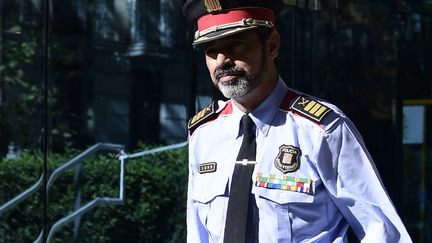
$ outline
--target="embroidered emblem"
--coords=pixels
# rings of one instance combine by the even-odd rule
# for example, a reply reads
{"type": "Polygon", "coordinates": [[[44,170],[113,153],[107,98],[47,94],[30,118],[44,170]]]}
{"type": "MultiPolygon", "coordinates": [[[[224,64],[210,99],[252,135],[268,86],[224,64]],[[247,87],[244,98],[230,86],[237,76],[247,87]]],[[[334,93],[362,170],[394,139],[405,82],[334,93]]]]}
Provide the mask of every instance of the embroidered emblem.
{"type": "Polygon", "coordinates": [[[189,120],[188,125],[188,129],[191,130],[196,127],[200,125],[204,122],[214,114],[216,114],[217,106],[217,101],[215,101],[209,105],[205,108],[199,112],[189,120]]]}
{"type": "Polygon", "coordinates": [[[300,159],[301,151],[300,149],[291,145],[281,145],[279,148],[279,152],[274,162],[275,166],[282,172],[285,174],[287,173],[296,171],[299,167],[300,163],[300,159]]]}
{"type": "Polygon", "coordinates": [[[257,174],[255,186],[260,187],[271,189],[276,189],[304,193],[308,194],[312,194],[312,180],[308,178],[295,177],[291,176],[287,176],[277,177],[275,174],[265,175],[264,176],[262,172],[258,172],[257,174]]]}
{"type": "Polygon", "coordinates": [[[217,169],[217,163],[215,162],[210,162],[206,163],[203,163],[199,165],[199,172],[200,174],[211,173],[215,172],[217,169]]]}
{"type": "Polygon", "coordinates": [[[204,3],[206,7],[208,12],[211,13],[213,12],[222,10],[222,8],[220,4],[220,1],[218,0],[204,0],[204,3]]]}
{"type": "Polygon", "coordinates": [[[320,122],[322,119],[331,109],[324,105],[308,97],[304,96],[299,96],[292,105],[291,108],[297,112],[316,122],[320,122]]]}

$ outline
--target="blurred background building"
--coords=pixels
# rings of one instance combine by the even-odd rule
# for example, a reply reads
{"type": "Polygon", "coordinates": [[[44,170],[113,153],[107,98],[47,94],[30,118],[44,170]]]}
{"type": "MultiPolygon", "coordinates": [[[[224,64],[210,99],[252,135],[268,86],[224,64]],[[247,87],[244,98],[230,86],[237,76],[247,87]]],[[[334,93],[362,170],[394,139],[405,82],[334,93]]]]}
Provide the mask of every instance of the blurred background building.
{"type": "MultiPolygon", "coordinates": [[[[162,0],[72,0],[50,1],[49,20],[44,26],[43,0],[0,1],[0,156],[14,156],[23,150],[42,150],[43,137],[48,138],[48,151],[61,151],[71,148],[82,149],[97,142],[121,143],[131,151],[141,143],[155,145],[170,144],[187,140],[186,125],[188,118],[220,95],[211,84],[201,53],[192,49],[193,25],[184,18],[181,11],[184,1],[162,0]],[[43,57],[48,52],[48,63],[43,57]]],[[[282,39],[282,46],[278,63],[280,74],[289,86],[336,103],[357,125],[375,161],[390,195],[415,242],[432,242],[432,0],[286,0],[286,7],[277,20],[282,39]]]]}

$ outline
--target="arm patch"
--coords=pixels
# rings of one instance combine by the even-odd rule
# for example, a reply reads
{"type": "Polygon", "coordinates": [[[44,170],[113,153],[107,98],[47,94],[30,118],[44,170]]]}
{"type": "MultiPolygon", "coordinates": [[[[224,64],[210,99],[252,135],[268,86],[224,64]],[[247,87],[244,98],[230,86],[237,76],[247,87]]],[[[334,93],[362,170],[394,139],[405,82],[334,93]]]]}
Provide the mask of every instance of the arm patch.
{"type": "Polygon", "coordinates": [[[211,120],[215,118],[217,116],[218,112],[217,113],[218,107],[218,103],[219,102],[215,101],[213,102],[190,119],[188,123],[188,130],[190,131],[191,135],[195,129],[206,122],[211,120]]]}
{"type": "Polygon", "coordinates": [[[315,122],[320,123],[323,118],[331,110],[330,108],[322,104],[317,101],[306,96],[299,96],[294,102],[291,106],[291,109],[295,111],[305,117],[315,122]]]}

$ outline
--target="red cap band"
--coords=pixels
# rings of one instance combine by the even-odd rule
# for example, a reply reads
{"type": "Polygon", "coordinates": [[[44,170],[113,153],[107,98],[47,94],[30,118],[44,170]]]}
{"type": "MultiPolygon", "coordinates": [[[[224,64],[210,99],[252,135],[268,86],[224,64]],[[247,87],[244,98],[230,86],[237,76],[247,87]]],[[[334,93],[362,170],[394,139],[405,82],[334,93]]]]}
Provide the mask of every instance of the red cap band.
{"type": "Polygon", "coordinates": [[[215,14],[209,14],[205,15],[198,19],[197,23],[198,25],[198,31],[202,31],[215,26],[241,21],[242,19],[246,19],[250,18],[258,20],[266,20],[272,22],[274,25],[274,15],[272,11],[268,9],[264,8],[245,8],[243,9],[234,9],[227,12],[223,12],[215,14]]]}

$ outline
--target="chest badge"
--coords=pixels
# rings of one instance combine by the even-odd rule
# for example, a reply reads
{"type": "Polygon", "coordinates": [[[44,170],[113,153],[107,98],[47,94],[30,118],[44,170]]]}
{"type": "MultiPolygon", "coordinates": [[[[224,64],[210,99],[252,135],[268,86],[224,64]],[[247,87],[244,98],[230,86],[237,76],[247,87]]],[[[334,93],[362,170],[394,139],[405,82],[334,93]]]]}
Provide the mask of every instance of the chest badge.
{"type": "Polygon", "coordinates": [[[215,162],[209,162],[207,163],[203,163],[199,165],[199,172],[200,174],[211,173],[216,172],[217,168],[217,163],[215,162]]]}
{"type": "Polygon", "coordinates": [[[293,172],[299,169],[300,165],[300,158],[301,152],[300,148],[290,145],[284,145],[286,144],[279,146],[279,152],[274,162],[275,166],[282,172],[285,174],[291,172],[293,172]]]}

